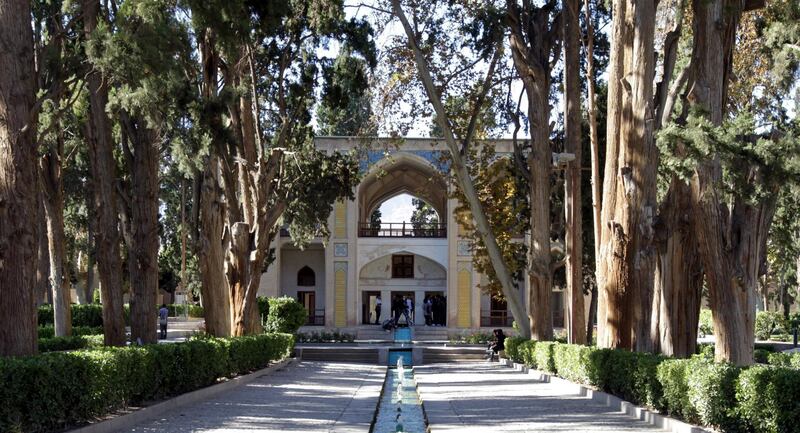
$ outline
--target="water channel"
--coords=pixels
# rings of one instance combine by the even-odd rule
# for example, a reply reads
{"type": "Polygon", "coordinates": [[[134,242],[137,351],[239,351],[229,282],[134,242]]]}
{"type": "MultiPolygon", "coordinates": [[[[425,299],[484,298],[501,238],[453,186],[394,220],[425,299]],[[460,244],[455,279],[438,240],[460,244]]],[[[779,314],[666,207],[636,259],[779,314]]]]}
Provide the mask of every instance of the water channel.
{"type": "Polygon", "coordinates": [[[397,328],[394,335],[395,347],[389,349],[388,356],[389,363],[376,414],[370,432],[375,433],[390,433],[403,432],[424,433],[428,431],[427,421],[422,403],[419,397],[413,368],[411,342],[411,330],[407,328],[397,328]]]}

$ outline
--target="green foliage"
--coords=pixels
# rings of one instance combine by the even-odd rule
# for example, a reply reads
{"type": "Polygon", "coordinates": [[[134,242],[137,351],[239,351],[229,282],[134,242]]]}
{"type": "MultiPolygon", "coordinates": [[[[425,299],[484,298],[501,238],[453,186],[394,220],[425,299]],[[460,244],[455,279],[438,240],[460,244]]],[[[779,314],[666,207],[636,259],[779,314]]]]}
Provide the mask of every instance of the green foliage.
{"type": "MultiPolygon", "coordinates": [[[[103,328],[101,327],[73,326],[72,331],[72,336],[99,335],[103,335],[103,328]]],[[[55,336],[55,331],[53,325],[48,325],[44,326],[38,326],[38,338],[51,338],[55,336]]]]}
{"type": "Polygon", "coordinates": [[[65,427],[92,420],[124,407],[178,394],[213,384],[221,377],[244,373],[265,366],[270,362],[288,356],[294,344],[294,337],[286,334],[265,334],[256,336],[221,339],[195,339],[182,343],[43,354],[38,356],[0,359],[0,378],[4,385],[0,390],[0,431],[20,431],[33,432],[59,430],[65,427]]]}
{"type": "Polygon", "coordinates": [[[81,335],[62,337],[38,338],[38,350],[42,353],[46,352],[65,351],[92,348],[97,348],[102,347],[104,342],[102,334],[96,335],[81,335]]]}
{"type": "Polygon", "coordinates": [[[287,296],[276,298],[268,298],[269,309],[265,326],[267,332],[295,333],[299,328],[305,324],[308,319],[308,313],[304,307],[295,299],[287,296]]]}
{"type": "Polygon", "coordinates": [[[458,334],[454,334],[450,336],[449,341],[455,344],[484,344],[489,342],[493,340],[493,336],[492,333],[486,332],[467,332],[458,334]]]}
{"type": "Polygon", "coordinates": [[[522,363],[522,359],[520,350],[520,346],[527,341],[530,341],[522,337],[508,337],[504,343],[506,356],[511,360],[518,363],[522,363]]]}
{"type": "MultiPolygon", "coordinates": [[[[71,304],[72,322],[73,327],[103,327],[102,310],[102,305],[98,304],[71,304]]],[[[53,308],[51,304],[43,305],[38,308],[38,321],[39,325],[52,325],[54,321],[53,308]]]]}
{"type": "Polygon", "coordinates": [[[538,370],[550,373],[556,373],[556,368],[554,360],[554,345],[557,343],[551,342],[546,342],[537,342],[533,350],[533,357],[538,370]]]}
{"type": "Polygon", "coordinates": [[[703,359],[692,362],[687,379],[690,404],[696,411],[702,424],[717,427],[727,432],[741,431],[741,423],[735,414],[736,402],[736,382],[740,369],[730,364],[722,363],[716,363],[703,359]]]}
{"type": "Polygon", "coordinates": [[[738,414],[755,432],[764,433],[775,433],[794,432],[798,431],[798,419],[800,419],[800,375],[797,370],[759,366],[755,366],[745,370],[740,374],[736,389],[736,397],[739,403],[738,408],[738,414]]]}
{"type": "Polygon", "coordinates": [[[755,335],[757,340],[769,340],[773,333],[782,332],[786,332],[787,326],[786,327],[784,318],[779,312],[758,311],[756,315],[755,326],[755,335]]]}
{"type": "Polygon", "coordinates": [[[331,332],[321,331],[322,332],[298,333],[296,334],[297,342],[300,343],[351,343],[355,341],[355,335],[353,334],[341,332],[338,329],[331,332]]]}
{"type": "Polygon", "coordinates": [[[797,418],[800,414],[800,354],[771,353],[765,348],[758,349],[776,366],[757,366],[741,368],[725,363],[716,363],[702,355],[689,359],[672,359],[650,354],[550,342],[538,342],[516,337],[506,339],[506,354],[511,360],[539,370],[554,373],[573,382],[586,384],[636,404],[644,405],[683,419],[691,423],[715,427],[724,432],[794,432],[797,418]]]}
{"type": "Polygon", "coordinates": [[[169,316],[175,317],[179,317],[184,315],[184,308],[188,313],[188,317],[200,318],[204,317],[204,311],[203,307],[199,305],[189,304],[185,306],[182,304],[168,304],[167,307],[169,316]]]}
{"type": "Polygon", "coordinates": [[[261,319],[262,325],[265,326],[267,319],[269,308],[269,298],[264,296],[257,296],[257,302],[258,308],[261,319]]]}
{"type": "Polygon", "coordinates": [[[659,405],[670,414],[684,419],[692,423],[699,423],[699,416],[691,404],[689,396],[689,387],[687,378],[690,368],[690,364],[687,360],[669,359],[661,363],[657,369],[657,376],[659,381],[662,385],[662,400],[659,405]]]}
{"type": "Polygon", "coordinates": [[[699,320],[698,324],[700,337],[701,336],[713,335],[713,318],[712,313],[710,309],[704,308],[700,310],[699,320]]]}

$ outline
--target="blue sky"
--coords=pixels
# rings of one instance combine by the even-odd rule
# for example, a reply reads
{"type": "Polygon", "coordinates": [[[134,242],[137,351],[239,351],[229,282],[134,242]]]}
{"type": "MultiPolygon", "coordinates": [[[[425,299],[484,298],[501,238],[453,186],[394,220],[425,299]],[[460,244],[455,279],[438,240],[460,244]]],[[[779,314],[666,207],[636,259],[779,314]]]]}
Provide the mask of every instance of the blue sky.
{"type": "Polygon", "coordinates": [[[381,204],[380,209],[382,214],[381,221],[388,223],[410,222],[414,207],[412,204],[412,200],[413,196],[404,193],[393,197],[381,204]]]}

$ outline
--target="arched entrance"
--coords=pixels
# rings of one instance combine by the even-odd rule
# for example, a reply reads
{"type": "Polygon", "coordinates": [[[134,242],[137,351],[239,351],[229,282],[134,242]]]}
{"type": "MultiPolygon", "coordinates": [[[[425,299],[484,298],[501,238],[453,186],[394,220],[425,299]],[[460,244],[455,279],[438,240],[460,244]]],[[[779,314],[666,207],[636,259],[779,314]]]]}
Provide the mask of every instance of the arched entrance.
{"type": "Polygon", "coordinates": [[[446,237],[446,226],[443,219],[447,210],[447,185],[441,173],[427,161],[413,154],[397,153],[386,158],[375,165],[365,177],[360,186],[358,195],[359,219],[359,237],[426,237],[431,238],[446,237]],[[436,215],[435,222],[432,218],[425,221],[393,221],[382,217],[378,223],[375,218],[375,212],[384,202],[407,193],[415,198],[420,206],[425,206],[428,213],[436,215]]]}
{"type": "MultiPolygon", "coordinates": [[[[359,323],[366,324],[379,322],[392,317],[392,300],[401,297],[411,300],[413,307],[411,320],[415,326],[425,326],[424,304],[426,299],[432,299],[433,324],[446,326],[447,307],[447,275],[445,267],[434,259],[407,251],[398,251],[377,258],[363,265],[359,271],[360,318],[359,323]],[[375,317],[375,305],[378,295],[382,300],[381,317],[375,317]]],[[[399,323],[406,323],[403,317],[399,323]]]]}

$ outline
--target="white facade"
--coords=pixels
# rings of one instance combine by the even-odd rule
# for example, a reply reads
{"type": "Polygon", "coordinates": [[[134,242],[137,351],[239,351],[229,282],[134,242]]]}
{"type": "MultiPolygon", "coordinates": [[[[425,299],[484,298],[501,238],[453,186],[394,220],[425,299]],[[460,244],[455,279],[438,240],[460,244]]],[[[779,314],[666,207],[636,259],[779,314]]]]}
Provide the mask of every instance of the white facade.
{"type": "MultiPolygon", "coordinates": [[[[503,318],[505,307],[492,304],[489,298],[478,289],[483,277],[473,269],[470,247],[453,213],[458,203],[449,196],[448,185],[442,173],[448,168],[441,158],[445,148],[439,140],[431,139],[372,139],[367,156],[361,165],[363,179],[354,192],[355,199],[336,203],[328,221],[332,236],[325,243],[319,238],[303,251],[293,246],[289,238],[282,235],[275,243],[275,259],[262,278],[259,295],[299,297],[299,293],[313,292],[316,324],[332,327],[352,327],[375,321],[374,310],[375,295],[380,294],[383,302],[381,320],[388,318],[392,296],[398,294],[409,296],[414,300],[418,326],[423,323],[422,304],[426,296],[438,295],[446,299],[446,326],[453,328],[468,328],[509,326],[512,320],[503,318]],[[423,199],[435,208],[442,224],[431,230],[414,230],[409,226],[398,225],[388,229],[385,223],[379,229],[368,227],[369,216],[381,203],[401,193],[406,193],[423,199]],[[413,261],[413,278],[395,278],[392,274],[394,256],[411,256],[413,261]],[[298,271],[307,266],[313,270],[315,278],[314,287],[298,285],[298,271]]],[[[316,140],[317,147],[325,152],[346,151],[365,144],[363,139],[343,137],[321,137],[316,140]]],[[[494,143],[498,153],[511,152],[510,140],[499,140],[494,143]]]]}

